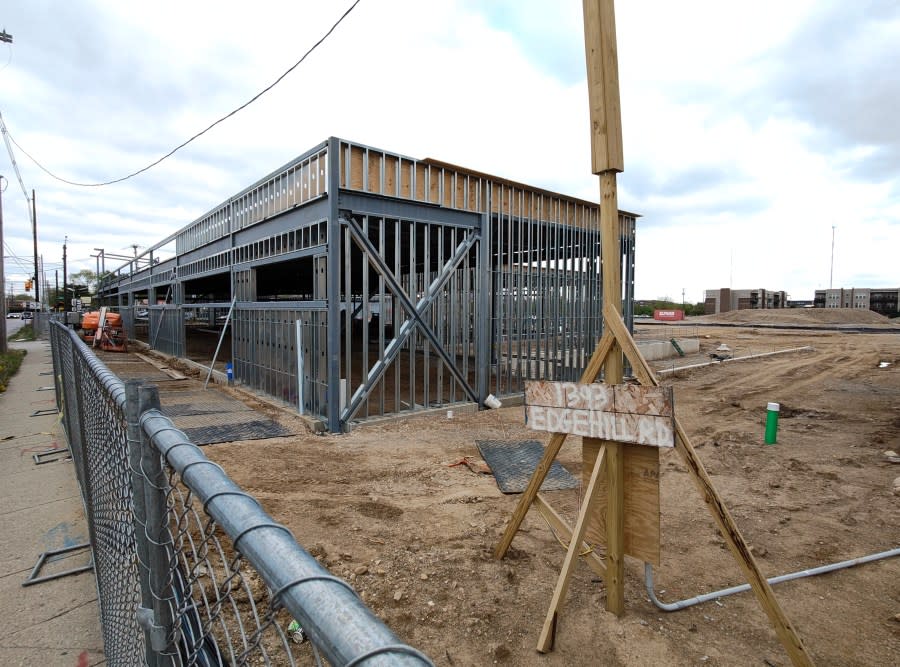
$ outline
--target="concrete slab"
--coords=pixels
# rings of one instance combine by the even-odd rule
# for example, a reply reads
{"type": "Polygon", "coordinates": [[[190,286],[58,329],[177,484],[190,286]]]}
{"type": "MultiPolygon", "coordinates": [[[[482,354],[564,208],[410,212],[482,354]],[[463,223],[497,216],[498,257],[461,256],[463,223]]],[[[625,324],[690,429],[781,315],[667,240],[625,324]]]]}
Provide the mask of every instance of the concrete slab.
{"type": "MultiPolygon", "coordinates": [[[[48,470],[52,467],[64,462],[60,461],[56,463],[51,462],[52,460],[68,456],[68,452],[61,452],[52,456],[46,456],[41,459],[46,462],[36,466],[32,454],[48,451],[55,448],[65,448],[67,444],[43,435],[43,439],[34,438],[31,443],[22,443],[16,446],[0,450],[0,485],[13,482],[7,478],[33,471],[36,467],[48,470]]],[[[66,464],[71,467],[71,461],[66,464]]]]}
{"type": "MultiPolygon", "coordinates": [[[[93,575],[89,572],[70,576],[25,587],[21,585],[28,575],[30,568],[26,571],[13,573],[0,578],[0,597],[4,629],[3,638],[0,638],[0,646],[7,645],[6,640],[13,635],[29,628],[34,628],[36,637],[40,636],[40,625],[56,617],[68,614],[83,605],[92,605],[97,612],[96,620],[100,618],[96,605],[97,593],[93,575]]],[[[84,559],[80,557],[76,563],[74,558],[67,563],[67,567],[83,564],[84,559]]],[[[48,645],[39,641],[32,646],[48,645]]]]}
{"type": "Polygon", "coordinates": [[[33,470],[27,470],[7,476],[2,482],[4,495],[9,494],[4,500],[0,516],[11,514],[33,507],[50,504],[62,500],[71,500],[77,505],[80,501],[80,495],[73,471],[71,476],[64,479],[60,479],[49,476],[42,476],[41,472],[49,466],[35,466],[33,470]]]}
{"type": "Polygon", "coordinates": [[[42,552],[76,545],[88,541],[88,528],[80,504],[74,505],[68,498],[57,502],[27,509],[0,517],[0,534],[4,535],[4,539],[0,542],[0,578],[13,573],[30,570],[42,552]],[[23,530],[22,526],[41,527],[41,530],[23,530]]]}
{"type": "Polygon", "coordinates": [[[0,645],[0,664],[9,666],[32,667],[39,665],[50,667],[92,667],[105,664],[106,662],[102,652],[96,652],[80,650],[76,648],[48,649],[30,647],[20,648],[6,648],[0,645]],[[80,657],[82,653],[86,654],[84,658],[80,657]]]}

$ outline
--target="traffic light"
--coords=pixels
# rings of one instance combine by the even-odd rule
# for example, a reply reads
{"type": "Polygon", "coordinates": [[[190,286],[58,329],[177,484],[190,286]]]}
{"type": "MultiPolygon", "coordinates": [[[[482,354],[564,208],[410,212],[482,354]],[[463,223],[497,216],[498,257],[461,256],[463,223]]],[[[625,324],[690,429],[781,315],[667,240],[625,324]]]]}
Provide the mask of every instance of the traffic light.
{"type": "Polygon", "coordinates": [[[30,291],[32,287],[32,280],[28,278],[25,282],[25,291],[30,291]]]}

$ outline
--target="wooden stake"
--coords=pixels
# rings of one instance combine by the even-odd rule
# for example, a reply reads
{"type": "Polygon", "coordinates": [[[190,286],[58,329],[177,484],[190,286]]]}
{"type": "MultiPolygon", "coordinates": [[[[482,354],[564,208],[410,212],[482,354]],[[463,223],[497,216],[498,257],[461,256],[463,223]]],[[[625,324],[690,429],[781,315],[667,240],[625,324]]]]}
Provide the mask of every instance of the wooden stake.
{"type": "MultiPolygon", "coordinates": [[[[607,477],[606,558],[607,574],[606,581],[606,610],[620,616],[624,611],[624,460],[622,452],[622,443],[584,438],[583,445],[584,450],[606,447],[608,461],[606,472],[607,477]]],[[[600,204],[601,246],[603,265],[603,299],[619,320],[622,309],[621,261],[620,228],[618,216],[616,174],[612,169],[600,174],[601,200],[600,204]]],[[[607,384],[614,385],[622,383],[624,367],[621,346],[616,342],[607,356],[604,367],[604,379],[607,384]]],[[[585,0],[586,6],[591,0],[585,0]]]]}
{"type": "MultiPolygon", "coordinates": [[[[621,314],[622,304],[620,225],[618,214],[616,174],[624,169],[614,4],[613,0],[583,0],[585,48],[591,128],[592,172],[600,176],[600,207],[603,301],[621,314]]],[[[606,446],[609,463],[607,467],[607,579],[606,609],[620,616],[624,610],[624,506],[623,457],[620,443],[583,438],[583,450],[590,452],[606,446]]],[[[604,369],[604,382],[613,385],[622,383],[623,365],[621,348],[616,344],[607,357],[604,369]]]]}
{"type": "Polygon", "coordinates": [[[583,500],[564,561],[537,646],[538,652],[545,653],[553,648],[559,609],[564,601],[568,588],[571,575],[578,558],[578,554],[582,546],[584,535],[587,529],[587,520],[591,513],[598,485],[597,481],[604,467],[605,455],[605,450],[601,449],[594,465],[585,496],[583,500]]]}
{"type": "Polygon", "coordinates": [[[591,128],[592,173],[597,174],[612,170],[618,172],[624,171],[620,97],[619,92],[616,32],[613,0],[583,0],[585,47],[591,128]]]}

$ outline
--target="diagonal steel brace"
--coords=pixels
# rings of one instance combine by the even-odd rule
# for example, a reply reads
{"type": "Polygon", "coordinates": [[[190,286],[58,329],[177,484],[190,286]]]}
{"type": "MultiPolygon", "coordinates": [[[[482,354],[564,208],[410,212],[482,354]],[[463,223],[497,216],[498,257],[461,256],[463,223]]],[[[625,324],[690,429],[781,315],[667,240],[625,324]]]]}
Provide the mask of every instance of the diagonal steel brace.
{"type": "Polygon", "coordinates": [[[341,416],[342,421],[346,422],[354,416],[371,387],[383,376],[391,362],[396,358],[409,335],[418,327],[429,340],[454,377],[461,385],[471,400],[478,402],[477,394],[460,372],[423,316],[433,302],[436,294],[449,278],[452,273],[479,238],[478,232],[474,230],[466,236],[417,304],[412,302],[378,252],[356,221],[348,216],[341,216],[341,222],[347,225],[353,239],[365,253],[369,262],[384,279],[388,288],[401,304],[409,316],[385,350],[383,359],[378,360],[369,372],[365,382],[356,391],[341,416]]]}

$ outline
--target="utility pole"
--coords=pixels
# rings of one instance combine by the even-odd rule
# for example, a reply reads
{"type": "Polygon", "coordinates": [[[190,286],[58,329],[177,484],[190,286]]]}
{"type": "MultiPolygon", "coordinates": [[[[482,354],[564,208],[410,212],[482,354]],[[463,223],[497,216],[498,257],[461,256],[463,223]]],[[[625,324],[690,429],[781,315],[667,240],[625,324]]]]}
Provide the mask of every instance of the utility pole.
{"type": "MultiPolygon", "coordinates": [[[[58,268],[55,272],[55,299],[57,303],[59,299],[59,283],[58,268]]],[[[53,309],[56,313],[56,303],[53,303],[53,309]]]]}
{"type": "MultiPolygon", "coordinates": [[[[6,353],[8,349],[6,319],[7,314],[6,299],[0,299],[0,334],[0,353],[6,353]]],[[[3,255],[3,230],[2,207],[2,181],[4,177],[0,175],[0,290],[5,283],[3,255]]],[[[0,42],[5,43],[13,43],[13,36],[3,29],[0,33],[0,42]]],[[[4,138],[6,141],[6,132],[3,126],[4,138]]],[[[14,168],[15,163],[13,159],[14,168]]]]}
{"type": "Polygon", "coordinates": [[[67,235],[64,240],[63,251],[63,312],[65,313],[69,312],[67,285],[67,235]]]}
{"type": "MultiPolygon", "coordinates": [[[[7,334],[6,319],[7,313],[6,298],[0,299],[0,353],[6,353],[8,349],[7,342],[7,334]]],[[[5,283],[4,267],[3,256],[3,227],[2,204],[2,182],[5,178],[0,175],[0,291],[5,283]]]]}
{"type": "Polygon", "coordinates": [[[40,304],[40,290],[39,285],[40,279],[38,259],[37,227],[35,189],[32,189],[32,220],[33,242],[34,276],[34,287],[35,291],[34,300],[40,304]]]}

